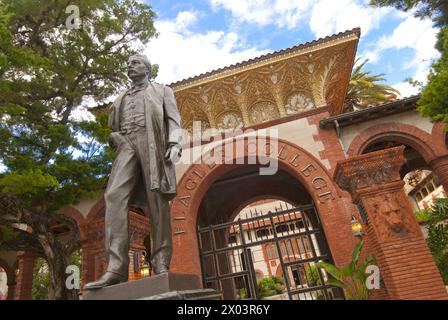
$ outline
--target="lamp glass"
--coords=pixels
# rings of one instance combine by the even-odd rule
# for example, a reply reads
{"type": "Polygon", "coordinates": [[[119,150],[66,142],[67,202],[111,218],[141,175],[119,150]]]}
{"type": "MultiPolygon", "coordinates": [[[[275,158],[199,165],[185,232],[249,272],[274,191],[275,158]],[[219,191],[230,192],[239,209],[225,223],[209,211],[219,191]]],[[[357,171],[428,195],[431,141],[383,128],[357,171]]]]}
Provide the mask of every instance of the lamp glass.
{"type": "Polygon", "coordinates": [[[362,224],[354,217],[353,216],[351,223],[351,225],[352,233],[356,236],[362,235],[362,224]]]}

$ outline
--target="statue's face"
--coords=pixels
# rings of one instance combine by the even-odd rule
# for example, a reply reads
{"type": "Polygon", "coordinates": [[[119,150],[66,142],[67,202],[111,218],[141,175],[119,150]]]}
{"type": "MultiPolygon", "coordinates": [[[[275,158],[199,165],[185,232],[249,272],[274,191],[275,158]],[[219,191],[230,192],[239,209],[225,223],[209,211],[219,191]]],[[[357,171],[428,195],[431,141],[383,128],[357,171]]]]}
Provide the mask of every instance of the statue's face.
{"type": "Polygon", "coordinates": [[[143,61],[137,57],[131,57],[128,61],[128,74],[129,78],[133,79],[136,78],[141,78],[147,75],[148,73],[147,67],[143,61]]]}

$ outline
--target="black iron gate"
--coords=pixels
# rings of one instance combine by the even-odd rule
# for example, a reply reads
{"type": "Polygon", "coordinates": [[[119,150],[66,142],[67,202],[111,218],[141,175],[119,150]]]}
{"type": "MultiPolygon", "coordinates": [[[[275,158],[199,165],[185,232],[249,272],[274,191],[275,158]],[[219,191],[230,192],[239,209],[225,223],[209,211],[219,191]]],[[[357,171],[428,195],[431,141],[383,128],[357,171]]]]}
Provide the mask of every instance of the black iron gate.
{"type": "Polygon", "coordinates": [[[339,289],[327,285],[328,275],[314,265],[319,261],[331,262],[327,243],[317,214],[314,205],[307,205],[285,210],[263,214],[257,212],[251,213],[250,217],[240,218],[236,221],[197,228],[204,287],[213,288],[222,292],[225,299],[283,299],[306,300],[343,298],[339,289]]]}

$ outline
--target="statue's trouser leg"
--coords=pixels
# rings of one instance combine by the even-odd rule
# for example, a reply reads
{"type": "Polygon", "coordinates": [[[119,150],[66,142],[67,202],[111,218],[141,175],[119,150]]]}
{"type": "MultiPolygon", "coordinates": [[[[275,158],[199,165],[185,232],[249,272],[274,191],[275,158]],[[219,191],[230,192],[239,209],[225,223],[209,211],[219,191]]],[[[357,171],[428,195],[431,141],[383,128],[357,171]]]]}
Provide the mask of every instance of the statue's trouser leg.
{"type": "Polygon", "coordinates": [[[151,259],[152,265],[157,268],[165,267],[169,268],[172,252],[172,238],[169,202],[164,195],[155,191],[153,192],[148,192],[149,203],[150,207],[150,216],[153,245],[151,259]]]}
{"type": "Polygon", "coordinates": [[[118,153],[113,165],[105,194],[105,203],[106,207],[105,216],[105,239],[106,255],[108,263],[108,267],[107,271],[116,273],[128,277],[129,255],[128,257],[129,247],[129,241],[128,230],[129,226],[128,209],[128,205],[131,193],[135,186],[137,179],[140,174],[140,168],[135,150],[125,137],[118,148],[118,153]]]}
{"type": "MultiPolygon", "coordinates": [[[[147,197],[150,214],[152,245],[151,264],[155,267],[159,268],[164,266],[168,268],[170,263],[172,252],[172,240],[171,225],[169,201],[166,196],[157,191],[146,190],[147,197]]],[[[130,137],[137,139],[131,139],[135,146],[138,153],[138,158],[141,159],[142,171],[146,187],[151,185],[150,181],[152,173],[150,169],[148,143],[147,135],[145,131],[140,131],[130,137]]]]}

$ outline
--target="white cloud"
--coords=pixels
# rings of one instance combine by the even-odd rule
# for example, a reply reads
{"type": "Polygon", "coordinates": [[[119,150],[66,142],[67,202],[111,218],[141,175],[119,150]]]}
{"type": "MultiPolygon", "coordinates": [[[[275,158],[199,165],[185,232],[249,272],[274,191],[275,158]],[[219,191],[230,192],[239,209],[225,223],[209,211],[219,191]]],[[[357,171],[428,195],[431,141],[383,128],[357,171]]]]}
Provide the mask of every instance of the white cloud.
{"type": "Polygon", "coordinates": [[[379,24],[382,18],[389,13],[392,9],[388,7],[380,8],[375,8],[368,6],[368,1],[350,0],[320,0],[313,6],[310,21],[310,28],[317,37],[322,37],[357,27],[360,27],[362,36],[366,35],[371,29],[379,28],[379,24]]]}
{"type": "Polygon", "coordinates": [[[2,173],[6,172],[7,168],[0,160],[0,173],[2,173]]]}
{"type": "Polygon", "coordinates": [[[255,48],[245,48],[243,45],[244,42],[237,33],[212,30],[201,33],[195,33],[190,30],[197,20],[199,13],[190,11],[179,12],[175,20],[162,20],[155,23],[156,28],[160,34],[157,38],[152,40],[148,45],[145,52],[149,57],[153,63],[159,64],[159,73],[155,81],[167,84],[173,82],[197,75],[222,67],[249,59],[266,53],[266,51],[255,48]]]}
{"type": "MultiPolygon", "coordinates": [[[[432,21],[428,19],[422,20],[413,16],[413,12],[400,15],[404,20],[394,29],[392,33],[379,39],[375,47],[371,50],[363,54],[364,58],[369,58],[369,63],[377,63],[386,58],[382,58],[383,53],[387,50],[392,49],[398,50],[406,48],[412,49],[414,53],[411,59],[401,61],[398,67],[402,71],[413,69],[413,79],[426,83],[427,77],[432,61],[439,57],[439,52],[434,48],[436,41],[436,35],[438,31],[433,26],[432,21]]],[[[393,85],[393,87],[399,90],[402,97],[413,95],[418,93],[419,89],[412,86],[404,81],[393,85]]]]}
{"type": "Polygon", "coordinates": [[[361,27],[363,35],[367,34],[371,29],[379,27],[380,20],[393,9],[388,7],[382,8],[373,8],[368,5],[369,0],[302,0],[298,1],[284,0],[209,0],[212,6],[215,10],[221,8],[230,11],[234,20],[240,23],[247,23],[263,26],[274,24],[279,27],[285,27],[289,29],[297,28],[301,24],[309,24],[310,29],[316,37],[322,37],[357,27],[361,27]]]}
{"type": "Polygon", "coordinates": [[[264,26],[271,24],[275,24],[280,27],[287,27],[289,30],[297,27],[299,22],[308,16],[308,12],[312,3],[312,0],[302,0],[298,1],[284,0],[209,0],[214,9],[222,8],[231,12],[234,19],[240,23],[244,22],[264,26]]]}
{"type": "MultiPolygon", "coordinates": [[[[74,109],[73,110],[70,115],[70,119],[72,119],[78,121],[94,121],[95,119],[94,115],[89,111],[88,112],[88,108],[86,105],[82,105],[80,106],[79,106],[74,109]]],[[[96,103],[89,103],[89,107],[93,107],[96,106],[96,103]]]]}
{"type": "Polygon", "coordinates": [[[419,94],[420,90],[418,87],[415,87],[410,84],[406,82],[401,82],[391,86],[396,89],[400,92],[400,98],[403,98],[419,94]]]}

